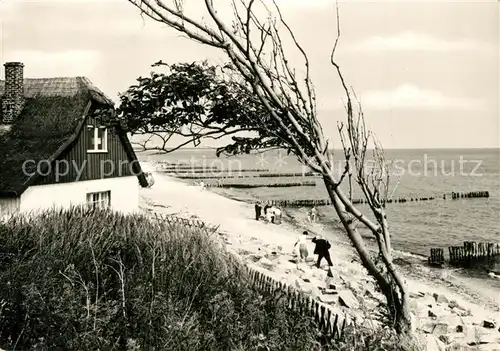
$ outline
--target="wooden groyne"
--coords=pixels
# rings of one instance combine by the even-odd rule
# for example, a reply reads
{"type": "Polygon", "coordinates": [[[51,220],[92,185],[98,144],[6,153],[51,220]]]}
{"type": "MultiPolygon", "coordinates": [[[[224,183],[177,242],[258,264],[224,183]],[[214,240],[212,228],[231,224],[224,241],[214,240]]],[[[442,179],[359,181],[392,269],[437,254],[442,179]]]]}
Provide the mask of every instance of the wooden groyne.
{"type": "MultiPolygon", "coordinates": [[[[205,174],[201,175],[189,174],[190,175],[179,173],[175,174],[175,177],[179,179],[195,180],[210,179],[226,179],[255,178],[255,176],[249,175],[243,175],[229,174],[231,173],[226,174],[222,174],[216,175],[214,171],[213,173],[215,174],[209,175],[205,174]]],[[[167,172],[170,173],[176,173],[174,172],[167,172]]]]}
{"type": "MultiPolygon", "coordinates": [[[[448,247],[449,257],[449,264],[456,266],[464,266],[466,267],[478,263],[491,260],[500,255],[500,244],[492,243],[465,241],[462,246],[452,246],[448,247]]],[[[444,252],[444,248],[430,248],[430,255],[428,258],[428,262],[430,265],[441,266],[445,263],[444,252]]]]}
{"type": "Polygon", "coordinates": [[[262,177],[303,177],[303,176],[307,177],[316,176],[320,176],[319,174],[311,172],[307,172],[303,173],[304,172],[299,172],[297,173],[268,173],[260,174],[257,176],[262,177]]]}
{"type": "Polygon", "coordinates": [[[430,250],[431,254],[428,258],[428,262],[430,265],[437,266],[443,266],[445,262],[444,254],[444,250],[441,248],[431,248],[430,250]]]}
{"type": "Polygon", "coordinates": [[[282,207],[305,207],[322,206],[326,206],[331,205],[331,200],[329,199],[299,199],[297,200],[268,200],[270,204],[275,206],[282,207]]]}
{"type": "MultiPolygon", "coordinates": [[[[302,207],[323,206],[327,206],[331,205],[331,199],[295,199],[293,200],[271,200],[272,203],[278,206],[285,207],[302,207]]],[[[413,202],[432,201],[438,199],[432,195],[427,197],[421,197],[399,198],[389,199],[385,201],[382,201],[382,204],[403,203],[413,202]]],[[[464,196],[459,198],[487,197],[489,197],[489,191],[477,191],[479,192],[461,193],[451,193],[454,194],[460,194],[464,196]]],[[[363,198],[358,199],[353,199],[352,202],[354,204],[363,204],[367,201],[363,198]]],[[[443,194],[443,199],[447,199],[446,194],[443,194]]],[[[453,196],[452,199],[456,199],[453,196]]]]}
{"type": "Polygon", "coordinates": [[[463,242],[463,246],[453,246],[448,248],[450,260],[450,264],[454,265],[463,266],[467,266],[474,262],[483,261],[487,261],[494,258],[496,256],[500,255],[500,245],[495,243],[490,243],[478,242],[463,242]]]}
{"type": "MultiPolygon", "coordinates": [[[[328,206],[332,204],[330,199],[297,199],[293,200],[270,200],[271,203],[277,206],[282,207],[301,207],[324,206],[328,206]]],[[[413,202],[434,200],[434,197],[425,197],[421,198],[412,198],[408,199],[404,198],[391,199],[382,203],[398,203],[413,202]]],[[[358,199],[353,199],[352,202],[354,204],[362,204],[366,203],[366,200],[362,198],[358,199]]]]}
{"type": "Polygon", "coordinates": [[[195,171],[200,173],[220,171],[220,168],[213,166],[207,166],[187,165],[159,165],[156,167],[163,171],[173,172],[178,171],[195,171]]]}
{"type": "Polygon", "coordinates": [[[321,333],[332,341],[339,340],[343,337],[345,328],[348,323],[346,315],[341,315],[334,312],[330,306],[320,302],[288,285],[282,282],[275,280],[271,277],[253,268],[248,267],[249,276],[254,289],[263,293],[275,296],[277,298],[282,298],[286,299],[287,307],[303,315],[313,318],[321,333]]]}
{"type": "MultiPolygon", "coordinates": [[[[217,171],[217,170],[206,172],[200,172],[199,175],[192,172],[176,172],[172,171],[166,171],[169,173],[176,173],[175,177],[181,179],[219,179],[242,178],[263,178],[298,177],[314,177],[318,174],[310,173],[285,173],[281,174],[277,173],[264,173],[252,175],[246,174],[239,174],[239,171],[237,170],[230,172],[217,171]]],[[[249,169],[247,173],[251,172],[249,169]]],[[[246,173],[243,170],[242,173],[246,173]]]]}
{"type": "Polygon", "coordinates": [[[459,192],[453,192],[452,191],[451,196],[453,200],[459,199],[470,198],[489,198],[490,196],[489,191],[474,191],[472,192],[461,193],[459,192]]]}
{"type": "Polygon", "coordinates": [[[208,187],[231,188],[247,188],[268,187],[272,188],[287,187],[293,187],[312,186],[316,186],[316,182],[291,182],[287,183],[273,183],[251,184],[233,184],[229,183],[223,184],[211,184],[207,185],[208,187]]]}
{"type": "MultiPolygon", "coordinates": [[[[227,173],[232,174],[245,173],[256,172],[254,173],[263,172],[269,172],[269,169],[228,169],[218,168],[206,170],[208,169],[204,169],[178,168],[172,168],[168,170],[170,170],[180,175],[200,174],[207,175],[203,173],[216,173],[213,175],[222,175],[227,173]]],[[[261,175],[253,175],[254,177],[261,175]]]]}

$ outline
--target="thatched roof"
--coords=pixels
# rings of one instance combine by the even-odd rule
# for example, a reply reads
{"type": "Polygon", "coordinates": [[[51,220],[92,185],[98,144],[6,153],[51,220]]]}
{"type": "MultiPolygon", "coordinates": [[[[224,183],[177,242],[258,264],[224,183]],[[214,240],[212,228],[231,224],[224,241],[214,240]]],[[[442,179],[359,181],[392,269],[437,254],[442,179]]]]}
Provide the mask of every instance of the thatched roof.
{"type": "MultiPolygon", "coordinates": [[[[57,78],[25,79],[25,95],[26,101],[20,115],[16,117],[9,131],[0,134],[0,196],[20,196],[38,175],[30,177],[34,170],[30,169],[29,165],[37,164],[42,160],[54,160],[72,144],[78,136],[87,117],[87,113],[91,103],[101,105],[114,106],[113,101],[97,88],[85,77],[75,77],[73,78],[57,78]],[[35,162],[26,163],[27,167],[23,170],[23,163],[29,159],[35,162]]],[[[120,136],[130,160],[135,160],[136,156],[127,137],[122,131],[117,131],[126,137],[120,136]]],[[[147,186],[145,176],[141,174],[139,180],[142,186],[147,186]]],[[[4,92],[4,82],[0,80],[0,99],[4,92]]]]}
{"type": "MultiPolygon", "coordinates": [[[[86,92],[97,102],[109,105],[114,105],[114,102],[108,97],[89,80],[85,77],[59,77],[55,78],[32,78],[24,79],[24,95],[26,98],[43,97],[72,97],[81,92],[86,92]]],[[[4,95],[5,85],[5,81],[0,81],[0,96],[4,95]]]]}

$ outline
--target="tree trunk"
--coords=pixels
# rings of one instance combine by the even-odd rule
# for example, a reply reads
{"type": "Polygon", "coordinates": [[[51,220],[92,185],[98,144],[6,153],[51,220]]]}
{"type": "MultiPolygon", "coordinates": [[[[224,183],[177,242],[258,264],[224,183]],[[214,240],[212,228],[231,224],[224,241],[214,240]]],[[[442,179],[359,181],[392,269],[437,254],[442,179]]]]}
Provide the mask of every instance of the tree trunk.
{"type": "Polygon", "coordinates": [[[412,331],[411,324],[411,319],[406,290],[405,288],[398,285],[391,276],[384,275],[377,267],[371,258],[369,253],[360,234],[352,227],[352,223],[346,215],[345,208],[332,186],[329,178],[325,176],[323,178],[327,190],[335,210],[339,217],[350,240],[357,252],[362,262],[363,266],[367,269],[368,273],[374,277],[379,287],[386,298],[388,311],[392,318],[396,332],[402,335],[410,335],[412,331]]]}
{"type": "Polygon", "coordinates": [[[403,301],[396,316],[395,323],[395,329],[398,334],[403,335],[411,335],[413,334],[411,314],[407,298],[405,298],[405,301],[403,301]]]}
{"type": "Polygon", "coordinates": [[[412,323],[409,305],[407,295],[400,295],[398,292],[399,288],[395,283],[391,287],[391,292],[388,294],[384,294],[387,300],[388,308],[392,316],[394,325],[393,326],[397,333],[401,335],[411,335],[413,331],[412,330],[412,323]]]}

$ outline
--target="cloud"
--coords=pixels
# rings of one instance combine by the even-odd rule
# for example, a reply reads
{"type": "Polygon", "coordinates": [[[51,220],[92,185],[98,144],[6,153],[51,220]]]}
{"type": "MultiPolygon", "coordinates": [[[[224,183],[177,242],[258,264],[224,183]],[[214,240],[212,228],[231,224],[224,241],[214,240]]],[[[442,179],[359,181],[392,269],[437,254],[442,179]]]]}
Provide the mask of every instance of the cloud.
{"type": "Polygon", "coordinates": [[[88,76],[95,72],[97,66],[101,58],[101,54],[97,51],[87,50],[57,51],[48,52],[32,50],[19,50],[17,51],[6,51],[3,56],[2,61],[6,62],[13,61],[20,61],[24,63],[27,77],[49,77],[72,76],[88,76]],[[36,71],[36,75],[29,74],[36,71]]]}
{"type": "Polygon", "coordinates": [[[423,34],[408,32],[404,32],[393,36],[373,36],[359,42],[347,46],[345,50],[349,51],[362,52],[400,51],[440,51],[444,52],[455,51],[482,51],[491,49],[485,43],[468,40],[447,40],[423,34]]]}
{"type": "Polygon", "coordinates": [[[432,90],[424,90],[409,84],[404,84],[391,91],[369,91],[361,95],[361,103],[364,108],[379,110],[386,110],[402,108],[424,109],[431,110],[455,109],[462,110],[477,110],[484,107],[484,102],[478,99],[459,97],[448,97],[443,95],[440,91],[432,90]]]}

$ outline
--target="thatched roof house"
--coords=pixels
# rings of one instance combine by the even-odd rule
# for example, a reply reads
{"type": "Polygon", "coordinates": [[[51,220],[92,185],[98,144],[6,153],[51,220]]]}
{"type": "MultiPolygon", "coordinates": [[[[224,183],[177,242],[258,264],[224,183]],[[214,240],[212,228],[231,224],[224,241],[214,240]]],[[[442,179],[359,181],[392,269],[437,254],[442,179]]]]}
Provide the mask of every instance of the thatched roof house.
{"type": "Polygon", "coordinates": [[[112,199],[137,198],[137,194],[125,194],[128,190],[120,187],[135,185],[133,191],[137,192],[137,178],[141,186],[147,186],[146,178],[141,169],[126,133],[118,127],[114,127],[110,130],[90,116],[95,109],[112,108],[115,103],[84,77],[24,79],[23,74],[23,64],[16,62],[5,63],[5,81],[0,81],[0,199],[0,215],[25,209],[31,210],[56,205],[78,204],[96,198],[114,208],[112,199]],[[51,196],[38,206],[31,204],[35,192],[37,197],[43,193],[51,196]],[[108,194],[104,201],[103,189],[108,194]],[[115,193],[113,197],[109,195],[111,191],[115,193]],[[104,163],[109,169],[103,169],[104,163]],[[129,182],[135,178],[135,184],[129,182]]]}

